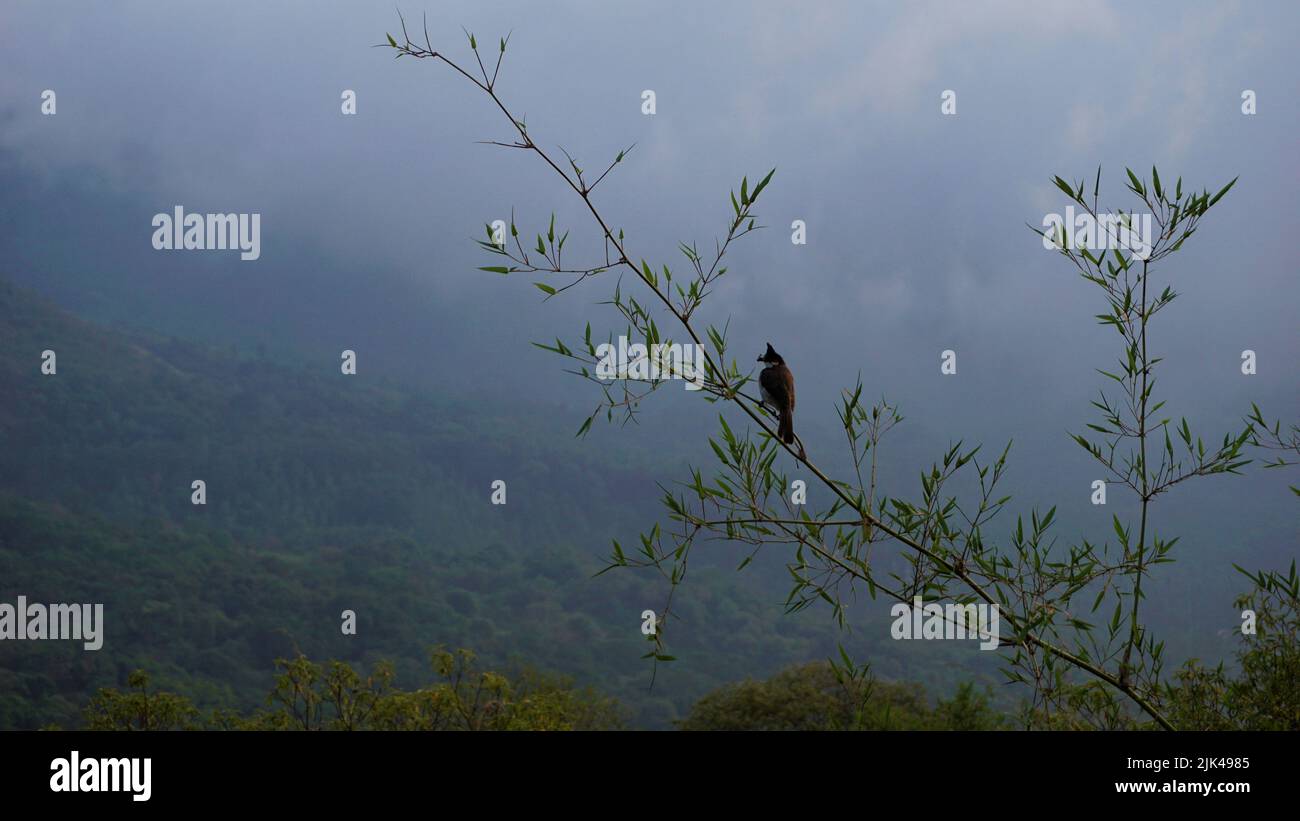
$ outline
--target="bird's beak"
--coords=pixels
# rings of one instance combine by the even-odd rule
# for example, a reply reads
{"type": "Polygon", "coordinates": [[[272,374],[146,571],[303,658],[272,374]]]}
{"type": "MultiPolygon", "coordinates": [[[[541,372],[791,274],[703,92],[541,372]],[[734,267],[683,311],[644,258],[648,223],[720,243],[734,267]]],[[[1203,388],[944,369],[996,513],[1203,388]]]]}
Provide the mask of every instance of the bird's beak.
{"type": "Polygon", "coordinates": [[[755,360],[758,361],[764,361],[764,357],[761,355],[755,360]]]}

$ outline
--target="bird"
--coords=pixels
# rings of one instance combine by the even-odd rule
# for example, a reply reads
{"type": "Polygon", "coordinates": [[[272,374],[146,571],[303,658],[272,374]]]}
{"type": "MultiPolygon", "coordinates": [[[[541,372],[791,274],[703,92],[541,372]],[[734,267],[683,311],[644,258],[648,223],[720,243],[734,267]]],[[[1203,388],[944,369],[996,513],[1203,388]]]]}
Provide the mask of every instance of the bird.
{"type": "Polygon", "coordinates": [[[795,406],[795,388],[793,374],[783,359],[773,348],[769,341],[764,353],[756,360],[767,364],[760,374],[759,381],[763,402],[775,409],[778,417],[778,438],[787,445],[794,443],[795,439],[793,428],[793,413],[795,406]]]}

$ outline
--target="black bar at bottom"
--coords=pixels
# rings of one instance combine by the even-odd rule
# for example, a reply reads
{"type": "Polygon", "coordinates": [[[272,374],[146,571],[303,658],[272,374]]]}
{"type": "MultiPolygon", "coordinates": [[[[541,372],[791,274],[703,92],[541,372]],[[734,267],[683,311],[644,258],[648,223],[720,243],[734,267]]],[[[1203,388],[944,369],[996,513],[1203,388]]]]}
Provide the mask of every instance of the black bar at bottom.
{"type": "Polygon", "coordinates": [[[1257,798],[1280,800],[1292,794],[1294,745],[1289,734],[1069,733],[324,733],[9,733],[0,734],[0,786],[6,811],[19,801],[44,808],[117,809],[316,809],[375,808],[377,800],[452,810],[445,802],[458,796],[499,809],[504,803],[566,811],[595,801],[611,812],[634,809],[657,796],[684,810],[680,802],[770,808],[772,803],[872,806],[880,798],[909,797],[920,808],[996,806],[1033,807],[1088,806],[1152,800],[1151,796],[1194,798],[1220,810],[1257,798]]]}

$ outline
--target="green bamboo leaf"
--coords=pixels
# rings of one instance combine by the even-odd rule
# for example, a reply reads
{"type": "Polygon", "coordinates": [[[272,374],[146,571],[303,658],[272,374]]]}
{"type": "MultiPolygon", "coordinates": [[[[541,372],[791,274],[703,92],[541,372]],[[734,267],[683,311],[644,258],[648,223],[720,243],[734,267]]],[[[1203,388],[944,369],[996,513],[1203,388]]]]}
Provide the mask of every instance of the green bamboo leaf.
{"type": "Polygon", "coordinates": [[[1238,178],[1234,177],[1235,178],[1216,194],[1208,203],[1207,207],[1212,206],[1220,200],[1235,184],[1238,178]]]}
{"type": "Polygon", "coordinates": [[[1132,170],[1125,168],[1129,178],[1133,189],[1142,196],[1145,196],[1145,187],[1141,181],[1136,176],[1132,170]]]}

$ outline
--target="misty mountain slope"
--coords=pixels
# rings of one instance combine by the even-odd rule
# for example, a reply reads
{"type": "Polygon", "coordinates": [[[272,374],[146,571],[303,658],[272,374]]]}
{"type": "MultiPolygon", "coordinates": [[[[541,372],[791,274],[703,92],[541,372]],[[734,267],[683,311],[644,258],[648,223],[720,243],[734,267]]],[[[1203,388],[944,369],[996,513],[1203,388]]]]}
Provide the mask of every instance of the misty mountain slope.
{"type": "Polygon", "coordinates": [[[533,665],[573,675],[624,700],[645,726],[662,726],[708,688],[832,652],[836,641],[878,659],[883,674],[923,680],[939,691],[955,681],[950,649],[890,646],[885,629],[839,635],[820,611],[783,616],[780,557],[772,553],[741,575],[728,554],[702,558],[676,607],[682,618],[672,647],[680,661],[660,673],[652,693],[639,629],[641,610],[661,608],[665,589],[653,574],[622,570],[595,578],[612,537],[628,540],[658,517],[656,482],[664,467],[654,459],[573,440],[571,419],[513,415],[405,392],[337,372],[318,373],[224,355],[186,342],[116,332],[86,323],[9,284],[0,284],[0,543],[0,600],[92,601],[105,603],[105,649],[89,654],[66,642],[0,644],[0,690],[10,694],[0,725],[75,724],[75,710],[97,687],[121,683],[130,668],[141,666],[159,673],[159,684],[193,694],[205,706],[261,703],[274,658],[296,652],[361,661],[391,657],[408,685],[427,679],[426,648],[437,643],[471,647],[492,661],[533,665]],[[357,611],[358,636],[341,636],[340,612],[357,611]],[[493,480],[507,481],[507,505],[489,504],[493,480]],[[206,481],[207,505],[191,504],[191,481],[206,481]],[[57,353],[57,374],[40,374],[41,351],[57,353]]]}

